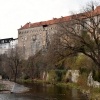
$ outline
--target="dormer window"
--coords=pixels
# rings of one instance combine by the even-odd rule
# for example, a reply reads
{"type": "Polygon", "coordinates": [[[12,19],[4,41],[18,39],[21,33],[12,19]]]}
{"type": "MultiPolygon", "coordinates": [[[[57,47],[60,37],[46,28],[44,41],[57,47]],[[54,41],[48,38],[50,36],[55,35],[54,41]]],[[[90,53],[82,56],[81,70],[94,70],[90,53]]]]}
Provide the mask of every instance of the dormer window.
{"type": "Polygon", "coordinates": [[[49,26],[45,24],[44,26],[43,24],[43,28],[47,27],[49,26]]]}

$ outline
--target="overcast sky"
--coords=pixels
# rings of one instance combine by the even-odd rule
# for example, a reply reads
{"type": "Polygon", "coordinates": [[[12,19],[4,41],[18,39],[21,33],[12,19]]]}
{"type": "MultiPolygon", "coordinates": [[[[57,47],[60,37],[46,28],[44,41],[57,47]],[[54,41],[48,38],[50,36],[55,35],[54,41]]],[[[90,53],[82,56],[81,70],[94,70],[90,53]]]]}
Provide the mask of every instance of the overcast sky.
{"type": "MultiPolygon", "coordinates": [[[[0,0],[0,39],[3,38],[11,38],[9,37],[17,38],[18,31],[16,30],[18,29],[22,26],[28,22],[33,22],[31,23],[47,20],[49,20],[53,18],[58,18],[62,16],[67,16],[69,15],[71,11],[77,11],[88,2],[91,1],[92,0],[5,0],[0,0]]],[[[98,0],[93,0],[92,1],[100,1],[98,0]]]]}

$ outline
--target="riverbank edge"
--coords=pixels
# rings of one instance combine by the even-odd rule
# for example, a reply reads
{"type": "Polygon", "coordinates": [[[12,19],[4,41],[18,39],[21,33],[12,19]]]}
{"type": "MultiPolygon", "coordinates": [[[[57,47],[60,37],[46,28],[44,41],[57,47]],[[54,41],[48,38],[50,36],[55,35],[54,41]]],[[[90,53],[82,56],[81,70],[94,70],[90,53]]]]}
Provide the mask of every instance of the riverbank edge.
{"type": "MultiPolygon", "coordinates": [[[[0,82],[0,87],[1,85],[0,92],[1,93],[21,93],[29,91],[29,88],[25,87],[24,87],[23,91],[22,89],[17,91],[15,90],[19,88],[15,86],[18,85],[17,82],[15,82],[7,80],[3,80],[1,81],[0,82]]],[[[20,84],[20,86],[21,86],[21,85],[20,84]]]]}
{"type": "Polygon", "coordinates": [[[0,93],[11,93],[10,89],[7,89],[8,85],[2,84],[0,82],[0,93]]]}
{"type": "Polygon", "coordinates": [[[89,86],[86,87],[80,86],[76,83],[61,83],[63,82],[55,84],[57,85],[57,86],[68,87],[72,88],[77,89],[82,93],[87,96],[88,99],[91,100],[100,100],[100,89],[96,88],[88,87],[89,86]]]}
{"type": "Polygon", "coordinates": [[[0,93],[11,93],[11,90],[14,83],[13,81],[5,80],[0,80],[0,93]]]}
{"type": "Polygon", "coordinates": [[[96,88],[88,87],[89,86],[86,87],[80,86],[76,83],[58,83],[55,85],[60,86],[68,87],[72,88],[77,89],[82,93],[87,96],[88,99],[91,100],[100,100],[100,89],[96,88]],[[99,90],[99,91],[98,92],[98,90],[99,90]],[[96,93],[96,91],[97,91],[97,92],[96,93]]]}
{"type": "MultiPolygon", "coordinates": [[[[84,87],[80,86],[76,83],[72,83],[70,82],[66,83],[62,82],[51,83],[43,80],[18,80],[17,83],[42,83],[54,85],[62,87],[67,87],[77,89],[85,95],[86,95],[89,100],[100,100],[100,88],[84,87]],[[95,92],[94,93],[94,91],[95,91],[95,92]]],[[[6,87],[8,86],[4,84],[0,84],[0,91],[4,91],[8,89],[6,87]]]]}
{"type": "Polygon", "coordinates": [[[20,80],[17,82],[26,83],[42,83],[54,85],[62,87],[67,87],[77,89],[82,93],[87,96],[88,99],[91,100],[100,100],[100,88],[96,88],[88,87],[89,86],[86,87],[80,86],[76,83],[69,82],[67,83],[61,82],[51,83],[44,80],[20,80]]]}

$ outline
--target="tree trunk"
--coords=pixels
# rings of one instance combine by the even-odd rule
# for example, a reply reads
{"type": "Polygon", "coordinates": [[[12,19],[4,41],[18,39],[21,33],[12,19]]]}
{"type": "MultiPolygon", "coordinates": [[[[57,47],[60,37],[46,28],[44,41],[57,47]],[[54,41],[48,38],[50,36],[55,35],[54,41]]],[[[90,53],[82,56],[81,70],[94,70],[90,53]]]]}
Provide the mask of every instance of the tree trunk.
{"type": "Polygon", "coordinates": [[[17,74],[15,72],[14,81],[15,83],[16,81],[17,74]]]}

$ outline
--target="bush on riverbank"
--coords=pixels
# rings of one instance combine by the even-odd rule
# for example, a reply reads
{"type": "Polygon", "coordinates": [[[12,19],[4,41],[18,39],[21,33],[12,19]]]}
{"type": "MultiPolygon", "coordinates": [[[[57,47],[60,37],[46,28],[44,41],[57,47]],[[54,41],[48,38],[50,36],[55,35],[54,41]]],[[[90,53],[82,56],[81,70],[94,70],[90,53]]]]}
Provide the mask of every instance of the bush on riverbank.
{"type": "Polygon", "coordinates": [[[57,81],[58,76],[57,75],[55,71],[56,70],[52,70],[48,72],[49,76],[47,79],[47,82],[52,83],[50,84],[55,84],[57,81]]]}
{"type": "Polygon", "coordinates": [[[99,70],[95,70],[91,71],[93,72],[93,79],[96,81],[100,82],[100,70],[98,69],[99,70]]]}
{"type": "Polygon", "coordinates": [[[66,74],[66,70],[59,70],[55,69],[57,70],[50,70],[48,73],[49,77],[48,75],[47,82],[53,83],[51,84],[57,84],[55,83],[64,81],[64,78],[66,74]]]}

